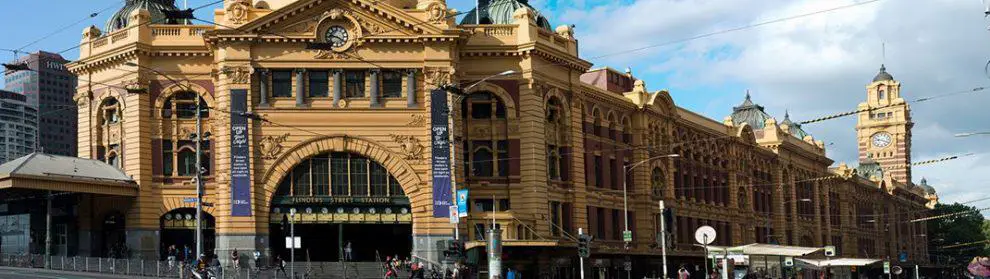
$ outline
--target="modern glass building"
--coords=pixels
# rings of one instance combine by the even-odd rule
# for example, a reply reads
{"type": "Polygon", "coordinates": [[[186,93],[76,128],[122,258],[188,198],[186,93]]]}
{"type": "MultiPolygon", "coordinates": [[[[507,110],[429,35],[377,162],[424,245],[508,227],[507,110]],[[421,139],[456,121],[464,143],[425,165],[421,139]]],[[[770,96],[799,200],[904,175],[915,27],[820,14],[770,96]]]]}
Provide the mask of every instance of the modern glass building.
{"type": "Polygon", "coordinates": [[[0,90],[0,164],[8,161],[28,154],[34,151],[37,135],[37,123],[38,111],[36,107],[28,103],[26,96],[18,93],[8,91],[0,90]]]}

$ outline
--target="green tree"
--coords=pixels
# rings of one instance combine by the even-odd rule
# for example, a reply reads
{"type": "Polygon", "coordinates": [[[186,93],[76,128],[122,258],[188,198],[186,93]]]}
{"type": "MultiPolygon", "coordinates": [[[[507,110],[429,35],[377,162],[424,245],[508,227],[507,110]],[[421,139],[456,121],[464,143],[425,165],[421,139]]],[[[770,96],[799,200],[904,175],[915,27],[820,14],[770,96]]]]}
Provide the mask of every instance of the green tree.
{"type": "Polygon", "coordinates": [[[990,232],[990,225],[975,207],[956,203],[952,204],[937,204],[930,216],[936,217],[943,215],[949,216],[928,221],[929,252],[936,257],[938,262],[964,268],[974,257],[987,255],[987,248],[986,241],[990,232]]]}

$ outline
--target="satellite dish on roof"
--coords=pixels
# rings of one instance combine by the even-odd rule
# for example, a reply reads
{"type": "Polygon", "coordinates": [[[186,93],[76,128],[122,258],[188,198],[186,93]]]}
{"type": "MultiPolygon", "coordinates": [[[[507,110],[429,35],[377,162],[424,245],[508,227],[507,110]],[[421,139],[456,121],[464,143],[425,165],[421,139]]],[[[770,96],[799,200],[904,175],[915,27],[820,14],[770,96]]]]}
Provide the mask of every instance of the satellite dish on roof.
{"type": "Polygon", "coordinates": [[[716,230],[710,226],[702,226],[697,229],[695,233],[695,240],[700,244],[704,245],[708,245],[712,243],[715,239],[716,235],[716,230]]]}

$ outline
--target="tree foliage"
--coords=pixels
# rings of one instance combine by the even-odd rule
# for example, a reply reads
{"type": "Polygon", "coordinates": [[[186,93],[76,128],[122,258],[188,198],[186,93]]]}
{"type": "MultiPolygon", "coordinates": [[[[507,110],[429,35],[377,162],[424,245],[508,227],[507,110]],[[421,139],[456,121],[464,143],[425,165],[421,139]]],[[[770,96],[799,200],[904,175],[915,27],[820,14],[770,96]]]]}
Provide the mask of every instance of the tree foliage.
{"type": "Polygon", "coordinates": [[[975,207],[956,203],[952,204],[937,204],[930,216],[961,213],[957,215],[927,221],[928,227],[929,251],[939,263],[965,267],[975,256],[986,256],[988,251],[986,241],[990,232],[990,225],[975,207]],[[968,246],[964,244],[974,243],[968,246]]]}

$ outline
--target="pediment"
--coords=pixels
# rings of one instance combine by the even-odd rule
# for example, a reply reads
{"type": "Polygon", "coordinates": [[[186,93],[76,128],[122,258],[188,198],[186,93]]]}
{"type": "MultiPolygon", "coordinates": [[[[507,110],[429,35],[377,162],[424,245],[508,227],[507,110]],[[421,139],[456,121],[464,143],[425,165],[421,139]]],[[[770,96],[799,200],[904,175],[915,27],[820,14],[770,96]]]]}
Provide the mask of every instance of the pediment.
{"type": "MultiPolygon", "coordinates": [[[[323,24],[330,20],[337,20],[343,23],[354,21],[355,28],[359,28],[361,39],[374,37],[391,38],[436,34],[443,34],[443,29],[439,26],[442,22],[432,21],[424,21],[407,13],[403,10],[377,0],[301,0],[252,20],[237,28],[238,31],[266,36],[279,36],[293,38],[317,38],[323,24]]],[[[446,7],[441,7],[439,13],[447,13],[446,7]]]]}

